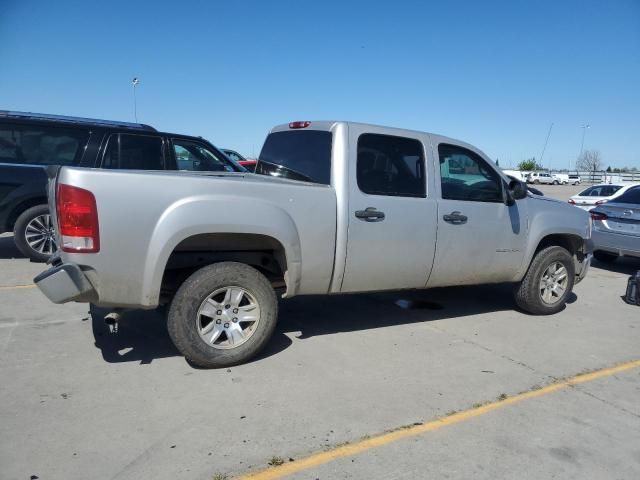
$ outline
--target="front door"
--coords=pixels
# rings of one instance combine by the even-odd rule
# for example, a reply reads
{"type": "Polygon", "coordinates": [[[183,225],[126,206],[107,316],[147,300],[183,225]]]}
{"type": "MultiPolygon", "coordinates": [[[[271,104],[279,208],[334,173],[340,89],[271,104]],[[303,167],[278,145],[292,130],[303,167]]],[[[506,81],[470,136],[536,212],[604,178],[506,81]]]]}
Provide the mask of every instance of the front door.
{"type": "Polygon", "coordinates": [[[354,125],[349,128],[349,145],[358,145],[349,159],[349,190],[347,255],[341,292],[382,290],[424,287],[433,261],[436,237],[437,205],[432,193],[427,191],[427,174],[424,145],[419,136],[412,138],[372,133],[370,126],[366,132],[354,125]]]}
{"type": "Polygon", "coordinates": [[[526,199],[509,207],[504,203],[503,194],[504,182],[495,169],[477,153],[461,146],[444,143],[436,145],[440,167],[440,198],[438,202],[438,230],[436,256],[428,287],[511,281],[519,269],[523,260],[527,233],[527,218],[526,199]]]}

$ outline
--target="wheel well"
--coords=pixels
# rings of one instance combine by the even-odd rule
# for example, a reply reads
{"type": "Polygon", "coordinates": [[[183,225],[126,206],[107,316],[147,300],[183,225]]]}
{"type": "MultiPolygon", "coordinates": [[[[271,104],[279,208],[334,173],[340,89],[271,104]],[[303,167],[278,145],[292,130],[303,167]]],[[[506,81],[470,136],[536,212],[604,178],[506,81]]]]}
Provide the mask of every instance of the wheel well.
{"type": "Polygon", "coordinates": [[[537,246],[536,253],[541,250],[550,246],[560,246],[566,249],[574,256],[578,253],[582,246],[583,240],[580,236],[568,234],[552,234],[543,238],[537,246]]]}
{"type": "Polygon", "coordinates": [[[161,288],[161,303],[171,297],[188,276],[204,266],[225,261],[232,261],[246,264],[255,268],[265,275],[275,288],[286,287],[286,277],[287,265],[285,249],[281,243],[272,237],[258,234],[228,233],[198,234],[180,242],[171,253],[164,271],[161,288]]]}
{"type": "Polygon", "coordinates": [[[16,221],[19,216],[25,211],[30,208],[38,205],[47,204],[48,202],[46,197],[34,197],[26,200],[15,206],[7,218],[7,223],[6,227],[7,231],[12,231],[14,227],[16,221]]]}

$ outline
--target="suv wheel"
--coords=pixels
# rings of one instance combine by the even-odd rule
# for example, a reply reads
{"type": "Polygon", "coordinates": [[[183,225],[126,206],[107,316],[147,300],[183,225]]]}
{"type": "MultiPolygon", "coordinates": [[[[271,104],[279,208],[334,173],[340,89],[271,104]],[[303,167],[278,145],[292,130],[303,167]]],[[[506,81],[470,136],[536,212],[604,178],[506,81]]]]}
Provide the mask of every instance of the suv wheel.
{"type": "Polygon", "coordinates": [[[23,212],[18,218],[14,226],[14,240],[17,247],[21,253],[32,260],[39,262],[45,262],[56,251],[55,234],[55,230],[51,216],[47,205],[39,205],[30,208],[23,212]]]}
{"type": "Polygon", "coordinates": [[[181,285],[172,302],[168,316],[168,332],[178,350],[192,363],[201,367],[224,367],[246,362],[260,351],[265,346],[272,334],[276,325],[278,306],[276,295],[270,283],[264,275],[248,265],[232,262],[223,262],[204,267],[193,274],[181,285]]]}
{"type": "Polygon", "coordinates": [[[564,247],[550,246],[538,252],[531,263],[523,280],[515,286],[514,297],[517,305],[525,311],[537,315],[546,315],[556,313],[562,310],[573,287],[575,278],[575,268],[572,255],[564,247]]]}

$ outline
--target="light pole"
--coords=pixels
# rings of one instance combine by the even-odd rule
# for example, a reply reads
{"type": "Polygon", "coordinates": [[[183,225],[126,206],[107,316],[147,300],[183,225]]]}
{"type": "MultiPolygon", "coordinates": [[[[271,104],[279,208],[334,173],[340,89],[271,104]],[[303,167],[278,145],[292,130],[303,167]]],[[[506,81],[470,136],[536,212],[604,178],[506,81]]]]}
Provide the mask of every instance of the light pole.
{"type": "Polygon", "coordinates": [[[583,131],[581,145],[579,156],[578,158],[580,158],[583,152],[584,142],[586,132],[587,131],[585,130],[590,128],[590,124],[585,124],[580,127],[584,130],[583,131]]]}
{"type": "Polygon", "coordinates": [[[135,121],[137,124],[137,104],[136,91],[136,87],[140,84],[140,80],[136,77],[135,76],[132,80],[133,91],[134,103],[134,115],[135,121]]]}

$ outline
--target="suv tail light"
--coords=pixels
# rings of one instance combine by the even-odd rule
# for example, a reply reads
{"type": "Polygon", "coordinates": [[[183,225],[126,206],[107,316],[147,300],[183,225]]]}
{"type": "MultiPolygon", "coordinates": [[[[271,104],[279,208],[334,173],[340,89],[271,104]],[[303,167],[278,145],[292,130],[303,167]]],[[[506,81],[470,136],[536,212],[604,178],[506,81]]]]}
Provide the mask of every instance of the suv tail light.
{"type": "Polygon", "coordinates": [[[600,221],[609,219],[607,218],[609,217],[605,214],[604,213],[592,212],[591,215],[591,219],[595,221],[598,220],[600,221]]]}
{"type": "Polygon", "coordinates": [[[56,202],[57,215],[62,251],[74,253],[94,253],[99,252],[100,248],[98,217],[96,202],[93,194],[87,190],[64,184],[59,184],[57,189],[56,202]]]}
{"type": "Polygon", "coordinates": [[[608,202],[607,198],[602,200],[597,201],[596,200],[595,205],[600,205],[608,202]]]}

